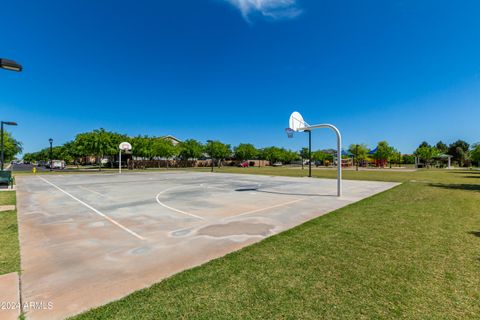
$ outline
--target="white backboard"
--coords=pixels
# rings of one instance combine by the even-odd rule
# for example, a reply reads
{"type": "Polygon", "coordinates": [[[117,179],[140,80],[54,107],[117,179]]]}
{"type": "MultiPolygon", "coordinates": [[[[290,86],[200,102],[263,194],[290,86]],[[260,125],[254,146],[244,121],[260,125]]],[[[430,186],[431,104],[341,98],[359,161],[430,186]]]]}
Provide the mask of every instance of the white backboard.
{"type": "Polygon", "coordinates": [[[120,142],[119,149],[122,150],[127,151],[132,149],[132,147],[130,143],[126,142],[122,142],[121,144],[120,142]]]}
{"type": "Polygon", "coordinates": [[[295,111],[295,112],[292,113],[289,120],[289,127],[293,130],[298,132],[300,128],[305,128],[307,125],[304,120],[301,114],[300,113],[295,111]]]}

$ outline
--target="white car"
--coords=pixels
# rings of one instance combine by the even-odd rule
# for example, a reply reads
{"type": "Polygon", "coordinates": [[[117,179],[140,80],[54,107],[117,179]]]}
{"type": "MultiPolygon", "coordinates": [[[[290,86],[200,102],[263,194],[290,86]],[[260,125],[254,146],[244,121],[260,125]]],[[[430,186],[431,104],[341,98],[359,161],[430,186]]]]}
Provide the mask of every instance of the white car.
{"type": "Polygon", "coordinates": [[[53,160],[52,159],[51,164],[52,169],[64,169],[66,165],[65,166],[65,161],[63,160],[53,160]]]}

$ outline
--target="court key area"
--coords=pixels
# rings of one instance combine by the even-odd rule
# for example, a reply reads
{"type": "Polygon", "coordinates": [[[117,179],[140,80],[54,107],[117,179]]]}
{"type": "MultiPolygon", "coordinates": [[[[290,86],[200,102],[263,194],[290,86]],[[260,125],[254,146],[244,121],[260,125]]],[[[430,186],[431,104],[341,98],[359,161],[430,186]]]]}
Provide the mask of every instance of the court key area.
{"type": "Polygon", "coordinates": [[[22,302],[42,302],[49,307],[38,310],[28,310],[27,317],[31,319],[61,319],[120,298],[134,291],[151,285],[177,272],[199,265],[344,206],[394,187],[397,183],[354,181],[344,181],[343,197],[336,197],[336,180],[172,171],[173,172],[109,174],[73,174],[26,176],[17,176],[17,196],[22,268],[21,283],[22,302]]]}

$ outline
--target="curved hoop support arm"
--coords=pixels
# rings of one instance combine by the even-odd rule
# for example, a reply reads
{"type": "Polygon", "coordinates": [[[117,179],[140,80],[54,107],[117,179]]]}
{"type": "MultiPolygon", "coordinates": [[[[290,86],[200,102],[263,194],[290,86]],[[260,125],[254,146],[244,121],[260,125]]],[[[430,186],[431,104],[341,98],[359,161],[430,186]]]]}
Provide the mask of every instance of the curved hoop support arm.
{"type": "Polygon", "coordinates": [[[301,128],[298,129],[298,131],[311,131],[312,129],[327,128],[331,129],[332,130],[336,133],[337,141],[337,196],[340,197],[342,196],[342,143],[342,139],[340,131],[334,125],[328,124],[320,124],[316,125],[311,125],[301,128]]]}

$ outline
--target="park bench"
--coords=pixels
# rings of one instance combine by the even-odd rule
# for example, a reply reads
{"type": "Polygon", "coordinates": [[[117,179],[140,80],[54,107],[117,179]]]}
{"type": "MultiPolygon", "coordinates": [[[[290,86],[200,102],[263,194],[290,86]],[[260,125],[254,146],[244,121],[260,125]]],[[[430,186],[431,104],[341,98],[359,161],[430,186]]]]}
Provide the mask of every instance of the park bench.
{"type": "Polygon", "coordinates": [[[11,186],[13,189],[13,181],[14,181],[12,176],[12,172],[10,171],[0,171],[0,185],[5,184],[8,186],[11,186]]]}

